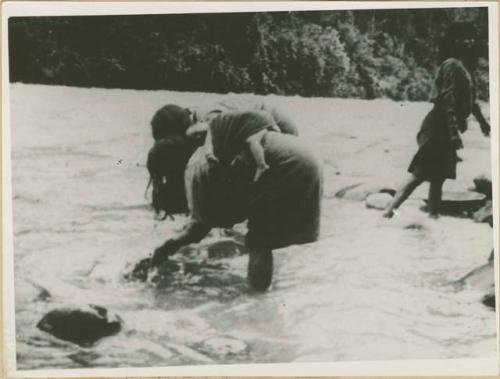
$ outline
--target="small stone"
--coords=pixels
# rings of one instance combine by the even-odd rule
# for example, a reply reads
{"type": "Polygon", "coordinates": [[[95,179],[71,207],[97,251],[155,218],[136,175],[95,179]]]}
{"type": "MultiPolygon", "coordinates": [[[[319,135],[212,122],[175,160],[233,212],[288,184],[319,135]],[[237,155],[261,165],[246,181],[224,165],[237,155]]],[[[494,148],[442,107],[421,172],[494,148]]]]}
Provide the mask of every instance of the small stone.
{"type": "Polygon", "coordinates": [[[496,306],[495,299],[495,292],[487,294],[482,298],[482,303],[487,306],[495,310],[496,306]]]}
{"type": "Polygon", "coordinates": [[[390,205],[393,200],[393,196],[387,193],[376,193],[368,196],[365,203],[367,208],[371,209],[384,210],[390,205]]]}

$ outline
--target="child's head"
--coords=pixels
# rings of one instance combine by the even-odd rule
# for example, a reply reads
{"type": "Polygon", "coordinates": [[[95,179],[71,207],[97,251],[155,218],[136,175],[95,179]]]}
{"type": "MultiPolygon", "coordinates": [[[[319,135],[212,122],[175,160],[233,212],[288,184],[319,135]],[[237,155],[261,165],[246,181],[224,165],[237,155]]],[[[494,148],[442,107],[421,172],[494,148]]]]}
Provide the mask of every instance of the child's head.
{"type": "Polygon", "coordinates": [[[453,22],[446,31],[441,41],[440,52],[442,59],[451,58],[451,57],[456,58],[462,61],[466,64],[474,64],[477,59],[478,53],[477,31],[474,25],[469,22],[453,22]]]}
{"type": "Polygon", "coordinates": [[[177,135],[179,136],[184,135],[186,129],[194,122],[192,112],[188,109],[172,104],[168,104],[157,111],[151,121],[152,131],[153,136],[156,141],[168,136],[177,135]]]}

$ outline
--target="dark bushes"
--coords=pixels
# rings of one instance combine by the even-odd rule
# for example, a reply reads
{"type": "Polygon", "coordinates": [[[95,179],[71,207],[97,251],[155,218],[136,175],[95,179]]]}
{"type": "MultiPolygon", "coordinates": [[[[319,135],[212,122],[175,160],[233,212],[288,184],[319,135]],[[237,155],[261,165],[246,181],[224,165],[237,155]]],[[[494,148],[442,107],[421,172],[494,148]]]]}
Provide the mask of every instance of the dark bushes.
{"type": "Polygon", "coordinates": [[[273,93],[291,95],[371,98],[384,97],[400,100],[426,100],[435,70],[439,63],[438,46],[444,30],[454,20],[471,20],[478,26],[480,47],[484,54],[478,65],[477,76],[478,93],[481,98],[488,99],[487,12],[485,8],[384,10],[211,14],[10,18],[9,22],[10,80],[35,83],[143,89],[165,89],[189,91],[273,93]]]}

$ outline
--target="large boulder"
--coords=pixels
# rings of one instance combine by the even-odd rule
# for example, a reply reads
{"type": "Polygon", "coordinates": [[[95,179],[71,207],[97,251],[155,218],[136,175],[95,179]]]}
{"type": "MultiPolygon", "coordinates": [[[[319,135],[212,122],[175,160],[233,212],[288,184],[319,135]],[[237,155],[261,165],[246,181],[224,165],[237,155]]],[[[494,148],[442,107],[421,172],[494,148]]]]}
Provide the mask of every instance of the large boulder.
{"type": "Polygon", "coordinates": [[[388,193],[381,192],[379,193],[371,194],[366,198],[365,203],[367,208],[371,209],[384,210],[390,205],[393,200],[393,196],[392,196],[388,193]]]}
{"type": "Polygon", "coordinates": [[[114,313],[110,312],[105,308],[97,305],[90,305],[82,307],[77,307],[57,308],[50,311],[38,322],[37,327],[41,330],[46,332],[58,338],[75,343],[82,346],[90,345],[102,338],[108,336],[118,333],[121,329],[122,325],[122,319],[114,313]]]}
{"type": "Polygon", "coordinates": [[[395,187],[390,184],[378,182],[370,182],[368,183],[363,183],[351,185],[339,191],[335,195],[335,197],[344,199],[349,200],[359,201],[363,201],[369,196],[373,194],[380,193],[386,193],[394,196],[396,192],[395,187]]]}

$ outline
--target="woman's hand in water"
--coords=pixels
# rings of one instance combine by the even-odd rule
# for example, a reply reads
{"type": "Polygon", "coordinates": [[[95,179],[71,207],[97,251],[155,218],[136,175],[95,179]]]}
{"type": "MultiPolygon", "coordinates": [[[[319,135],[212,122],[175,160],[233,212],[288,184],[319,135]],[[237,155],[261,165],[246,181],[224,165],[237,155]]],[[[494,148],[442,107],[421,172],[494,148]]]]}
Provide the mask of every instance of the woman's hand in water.
{"type": "Polygon", "coordinates": [[[158,266],[163,262],[167,260],[169,256],[174,254],[180,248],[179,243],[175,240],[169,239],[160,247],[156,248],[151,259],[151,264],[154,268],[158,266]]]}

